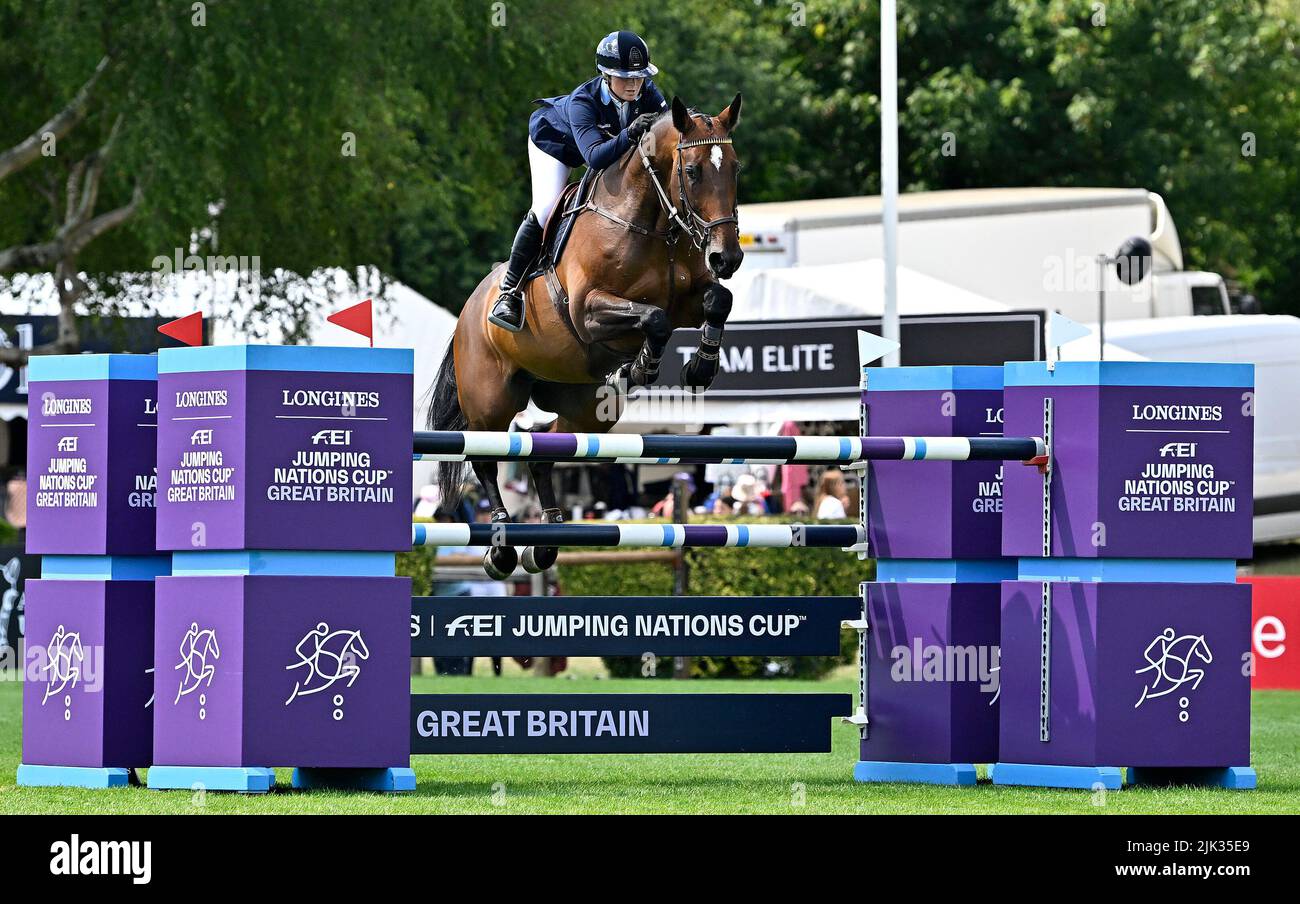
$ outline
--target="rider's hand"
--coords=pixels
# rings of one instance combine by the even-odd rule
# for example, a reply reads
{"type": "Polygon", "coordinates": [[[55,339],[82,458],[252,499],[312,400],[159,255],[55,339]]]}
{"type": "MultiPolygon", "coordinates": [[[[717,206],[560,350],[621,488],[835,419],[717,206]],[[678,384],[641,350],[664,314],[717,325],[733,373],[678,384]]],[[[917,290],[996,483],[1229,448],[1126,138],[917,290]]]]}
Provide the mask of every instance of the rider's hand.
{"type": "Polygon", "coordinates": [[[635,143],[639,141],[642,136],[653,124],[658,118],[658,114],[652,113],[646,113],[640,115],[627,126],[626,132],[630,140],[635,143]]]}

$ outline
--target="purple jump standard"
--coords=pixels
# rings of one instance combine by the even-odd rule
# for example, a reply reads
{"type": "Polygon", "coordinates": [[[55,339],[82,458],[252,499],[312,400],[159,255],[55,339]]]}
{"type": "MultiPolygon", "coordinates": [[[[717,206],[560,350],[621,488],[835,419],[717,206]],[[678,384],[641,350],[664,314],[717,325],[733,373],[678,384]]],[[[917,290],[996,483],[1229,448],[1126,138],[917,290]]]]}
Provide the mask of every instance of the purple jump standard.
{"type": "MultiPolygon", "coordinates": [[[[865,631],[861,634],[860,758],[853,771],[857,781],[974,785],[978,766],[998,759],[998,690],[999,580],[1015,577],[1015,561],[1000,556],[1003,468],[1039,472],[1020,463],[991,460],[942,460],[938,461],[872,461],[867,471],[865,500],[869,552],[877,561],[877,581],[865,584],[865,631]]],[[[953,366],[870,369],[864,399],[867,426],[872,433],[926,433],[977,443],[1016,442],[1002,440],[1002,367],[953,366]]]]}
{"type": "Polygon", "coordinates": [[[410,579],[394,577],[394,552],[409,549],[412,460],[407,444],[413,413],[413,353],[408,349],[326,348],[237,346],[163,350],[159,362],[159,548],[174,552],[172,575],[159,579],[155,617],[154,743],[148,787],[263,792],[272,787],[275,766],[295,766],[295,787],[325,785],[387,791],[413,791],[409,737],[410,579]]]}
{"type": "Polygon", "coordinates": [[[1045,501],[1042,475],[1007,472],[1002,551],[1019,559],[1017,580],[1003,582],[1001,596],[1001,700],[999,760],[990,773],[995,784],[1118,789],[1126,767],[1128,783],[1191,783],[1253,789],[1256,775],[1249,764],[1250,690],[1247,662],[1251,651],[1250,586],[1236,583],[1236,559],[1251,557],[1254,394],[1252,365],[1138,362],[1061,362],[1051,371],[1043,364],[1008,364],[1005,383],[1005,425],[1008,430],[1042,429],[1053,451],[1045,501]]]}
{"type": "Polygon", "coordinates": [[[154,576],[168,572],[169,557],[156,555],[153,546],[156,420],[156,357],[125,355],[36,356],[29,363],[29,474],[27,551],[42,554],[42,578],[26,582],[26,654],[23,696],[23,753],[16,779],[18,785],[101,787],[123,786],[134,780],[134,769],[151,764],[151,694],[154,576]]]}

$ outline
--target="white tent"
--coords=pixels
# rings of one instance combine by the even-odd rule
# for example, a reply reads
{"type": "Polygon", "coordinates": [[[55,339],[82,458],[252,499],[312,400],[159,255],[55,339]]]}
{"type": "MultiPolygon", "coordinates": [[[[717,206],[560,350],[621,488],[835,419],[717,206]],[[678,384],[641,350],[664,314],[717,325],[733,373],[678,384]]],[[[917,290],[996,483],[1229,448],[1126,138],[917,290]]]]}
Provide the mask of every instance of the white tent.
{"type": "MultiPolygon", "coordinates": [[[[365,338],[326,321],[326,315],[371,297],[375,299],[375,345],[381,347],[410,347],[414,349],[416,402],[412,425],[421,426],[420,397],[431,385],[455,326],[456,316],[401,283],[390,282],[385,289],[377,284],[350,287],[344,271],[332,268],[291,286],[291,292],[324,297],[326,288],[334,289],[334,302],[317,310],[310,320],[307,344],[318,346],[365,346],[365,338]]],[[[114,306],[123,316],[176,318],[200,310],[211,325],[213,344],[280,344],[285,333],[281,325],[262,315],[256,329],[251,327],[249,311],[256,299],[238,273],[186,271],[177,277],[161,277],[150,291],[124,295],[114,306]]],[[[0,283],[0,313],[12,316],[57,316],[57,296],[49,274],[0,283]]],[[[21,404],[0,405],[0,420],[27,414],[21,404]]],[[[0,370],[0,385],[16,377],[7,367],[0,370]]],[[[15,342],[17,337],[0,337],[0,341],[15,342]]]]}
{"type": "MultiPolygon", "coordinates": [[[[880,317],[883,313],[884,262],[876,258],[839,264],[755,270],[743,280],[736,279],[728,283],[735,295],[731,321],[788,320],[840,317],[880,317]]],[[[1001,312],[1010,310],[1009,306],[901,265],[897,270],[899,314],[903,315],[1001,312]]]]}

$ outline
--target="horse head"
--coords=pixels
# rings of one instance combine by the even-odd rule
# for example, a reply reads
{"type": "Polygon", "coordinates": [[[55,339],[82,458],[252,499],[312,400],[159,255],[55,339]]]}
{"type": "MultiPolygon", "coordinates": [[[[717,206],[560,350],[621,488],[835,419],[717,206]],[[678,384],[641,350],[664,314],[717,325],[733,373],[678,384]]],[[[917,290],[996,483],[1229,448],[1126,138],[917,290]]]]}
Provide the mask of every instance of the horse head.
{"type": "Polygon", "coordinates": [[[1213,657],[1208,645],[1203,635],[1196,637],[1193,644],[1192,651],[1195,655],[1208,664],[1213,662],[1213,657]]]}
{"type": "Polygon", "coordinates": [[[652,134],[656,171],[666,175],[667,190],[694,244],[703,252],[708,269],[715,278],[724,279],[733,275],[743,261],[737,222],[737,180],[741,165],[734,150],[732,136],[739,121],[743,97],[738,93],[730,105],[714,117],[691,110],[677,97],[673,98],[670,121],[672,128],[668,129],[662,120],[652,134]]]}

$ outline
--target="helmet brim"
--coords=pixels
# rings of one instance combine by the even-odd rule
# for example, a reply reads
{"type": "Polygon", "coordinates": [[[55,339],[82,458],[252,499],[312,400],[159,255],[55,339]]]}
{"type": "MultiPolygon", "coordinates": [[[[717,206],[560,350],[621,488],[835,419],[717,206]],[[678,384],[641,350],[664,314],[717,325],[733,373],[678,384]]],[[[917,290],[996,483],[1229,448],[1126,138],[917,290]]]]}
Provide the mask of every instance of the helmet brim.
{"type": "Polygon", "coordinates": [[[604,74],[622,78],[649,78],[658,74],[659,70],[656,65],[650,64],[643,69],[635,70],[625,70],[608,67],[598,64],[598,70],[604,74]]]}

